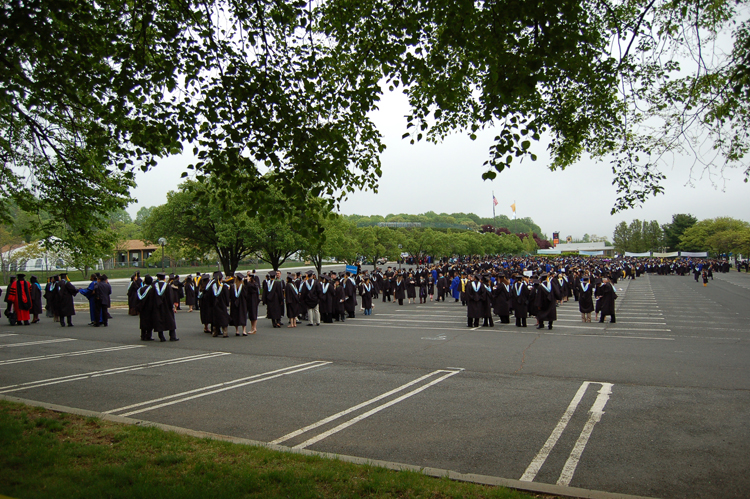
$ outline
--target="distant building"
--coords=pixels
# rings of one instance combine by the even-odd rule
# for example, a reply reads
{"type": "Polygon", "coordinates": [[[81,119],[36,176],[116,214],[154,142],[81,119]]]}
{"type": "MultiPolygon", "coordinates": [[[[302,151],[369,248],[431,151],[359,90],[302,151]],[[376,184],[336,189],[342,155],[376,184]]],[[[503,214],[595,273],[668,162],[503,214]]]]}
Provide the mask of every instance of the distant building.
{"type": "Polygon", "coordinates": [[[599,256],[614,256],[614,247],[610,246],[608,248],[603,241],[601,242],[577,243],[565,243],[557,244],[554,249],[556,253],[558,251],[561,253],[577,253],[582,255],[599,256]]]}
{"type": "Polygon", "coordinates": [[[160,246],[156,244],[149,244],[141,240],[128,240],[115,252],[114,259],[114,267],[144,267],[143,262],[149,258],[160,246]]]}

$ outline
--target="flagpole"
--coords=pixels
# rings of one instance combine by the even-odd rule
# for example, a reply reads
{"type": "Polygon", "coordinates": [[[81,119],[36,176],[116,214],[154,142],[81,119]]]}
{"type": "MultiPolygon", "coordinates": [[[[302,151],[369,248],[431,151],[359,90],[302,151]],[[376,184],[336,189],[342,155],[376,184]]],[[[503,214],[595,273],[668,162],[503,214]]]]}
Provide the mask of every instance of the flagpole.
{"type": "Polygon", "coordinates": [[[494,195],[494,189],[492,192],[493,200],[492,199],[493,218],[493,225],[496,230],[496,224],[495,205],[495,201],[496,199],[494,195]]]}

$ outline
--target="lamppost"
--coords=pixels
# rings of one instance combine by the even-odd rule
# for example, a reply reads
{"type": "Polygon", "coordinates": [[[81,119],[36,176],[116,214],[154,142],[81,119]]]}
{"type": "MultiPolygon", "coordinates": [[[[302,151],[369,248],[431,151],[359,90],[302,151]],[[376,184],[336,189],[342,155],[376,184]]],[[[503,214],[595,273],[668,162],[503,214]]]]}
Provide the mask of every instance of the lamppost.
{"type": "Polygon", "coordinates": [[[161,237],[158,241],[161,246],[162,250],[162,272],[164,272],[164,247],[167,242],[165,238],[161,237]]]}

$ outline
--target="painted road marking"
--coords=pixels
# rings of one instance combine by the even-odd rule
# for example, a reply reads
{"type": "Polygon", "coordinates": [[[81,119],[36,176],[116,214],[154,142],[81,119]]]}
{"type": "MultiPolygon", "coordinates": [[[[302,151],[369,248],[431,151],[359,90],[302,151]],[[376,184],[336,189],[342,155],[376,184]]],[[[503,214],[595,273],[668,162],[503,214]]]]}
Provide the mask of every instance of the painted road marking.
{"type": "Polygon", "coordinates": [[[565,464],[556,485],[569,486],[578,463],[596,423],[600,421],[604,412],[603,410],[612,392],[612,383],[602,383],[601,389],[599,390],[598,395],[590,411],[590,416],[573,448],[569,457],[565,464]]]}
{"type": "MultiPolygon", "coordinates": [[[[456,371],[438,370],[426,376],[430,376],[442,372],[446,374],[416,389],[406,393],[395,399],[374,408],[350,420],[292,447],[294,449],[304,449],[369,417],[379,412],[419,393],[436,384],[441,382],[450,377],[462,371],[456,371]]],[[[310,426],[314,427],[320,426],[324,421],[328,422],[339,417],[338,415],[334,415],[310,426]]],[[[347,413],[353,411],[357,407],[361,407],[364,405],[369,405],[369,401],[342,412],[347,413]]],[[[287,440],[286,436],[281,438],[280,441],[287,440]]],[[[380,398],[386,396],[384,393],[380,398]]],[[[400,391],[401,387],[395,391],[400,391]]],[[[302,433],[305,431],[297,431],[302,433]]]]}
{"type": "Polygon", "coordinates": [[[603,409],[609,399],[614,384],[584,381],[581,385],[563,415],[545,443],[525,471],[519,480],[531,482],[536,476],[567,426],[590,384],[594,383],[602,386],[596,400],[590,410],[591,415],[568,458],[558,480],[557,484],[567,486],[571,480],[581,456],[596,423],[600,421],[604,413],[603,409]]]}
{"type": "Polygon", "coordinates": [[[15,336],[17,336],[17,333],[3,333],[5,334],[0,334],[0,337],[15,336]]]}
{"type": "Polygon", "coordinates": [[[76,341],[76,339],[70,338],[60,338],[56,339],[37,341],[17,343],[5,344],[0,345],[0,348],[7,348],[14,347],[29,346],[43,344],[56,343],[72,341],[76,341]]]}
{"type": "Polygon", "coordinates": [[[128,346],[109,347],[82,351],[45,355],[0,361],[0,365],[4,365],[20,363],[37,361],[53,359],[65,357],[86,355],[90,354],[126,350],[136,348],[142,348],[146,345],[126,345],[128,346]]]}
{"type": "Polygon", "coordinates": [[[182,363],[197,360],[201,360],[228,355],[230,353],[220,352],[196,355],[174,359],[170,359],[141,364],[90,372],[36,381],[2,387],[0,387],[0,394],[63,383],[80,380],[147,369],[182,363]]]}
{"type": "Polygon", "coordinates": [[[331,364],[333,362],[327,361],[314,361],[243,378],[196,389],[115,409],[103,412],[106,414],[110,414],[138,407],[149,406],[143,408],[121,414],[120,415],[125,417],[140,413],[149,411],[202,397],[261,382],[331,364]],[[170,399],[177,399],[168,402],[158,403],[170,399]]]}
{"type": "Polygon", "coordinates": [[[288,434],[270,442],[272,444],[279,444],[292,438],[335,420],[346,415],[399,392],[439,373],[449,372],[444,370],[438,370],[423,376],[412,381],[371,399],[312,424],[288,434]]]}

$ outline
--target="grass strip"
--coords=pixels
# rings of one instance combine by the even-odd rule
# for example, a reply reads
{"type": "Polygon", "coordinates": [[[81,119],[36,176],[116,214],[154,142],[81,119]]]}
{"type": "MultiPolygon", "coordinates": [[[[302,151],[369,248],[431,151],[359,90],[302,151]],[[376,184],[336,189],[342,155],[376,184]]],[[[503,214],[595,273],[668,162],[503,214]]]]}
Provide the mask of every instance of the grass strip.
{"type": "Polygon", "coordinates": [[[57,412],[0,400],[0,494],[18,498],[207,498],[217,499],[226,498],[462,498],[526,499],[551,496],[530,495],[513,490],[435,478],[411,471],[393,471],[378,467],[353,464],[321,457],[281,452],[262,447],[237,444],[187,436],[154,428],[129,425],[57,412]]]}

